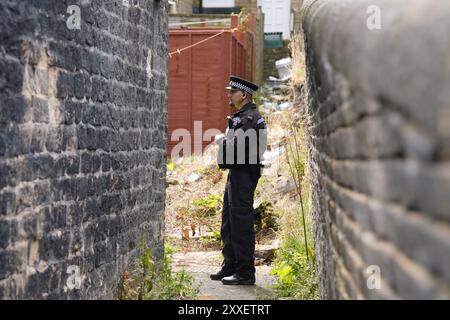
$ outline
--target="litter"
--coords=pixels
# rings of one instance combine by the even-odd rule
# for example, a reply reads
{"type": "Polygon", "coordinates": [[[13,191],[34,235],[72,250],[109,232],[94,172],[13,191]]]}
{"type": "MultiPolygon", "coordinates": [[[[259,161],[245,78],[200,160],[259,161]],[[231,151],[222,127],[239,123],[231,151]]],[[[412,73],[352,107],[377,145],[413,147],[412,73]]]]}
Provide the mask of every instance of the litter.
{"type": "Polygon", "coordinates": [[[201,175],[200,175],[196,173],[194,173],[190,174],[187,178],[187,180],[190,184],[191,183],[195,182],[201,179],[201,175]]]}
{"type": "Polygon", "coordinates": [[[292,63],[291,58],[286,58],[278,60],[275,63],[276,68],[278,72],[279,78],[283,80],[289,77],[291,77],[292,69],[292,63]]]}

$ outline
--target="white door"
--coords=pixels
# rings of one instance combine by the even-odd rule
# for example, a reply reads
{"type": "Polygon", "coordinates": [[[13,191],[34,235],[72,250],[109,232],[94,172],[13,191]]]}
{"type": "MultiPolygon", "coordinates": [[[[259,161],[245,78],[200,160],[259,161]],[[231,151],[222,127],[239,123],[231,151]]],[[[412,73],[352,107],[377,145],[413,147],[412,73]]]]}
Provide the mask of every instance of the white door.
{"type": "Polygon", "coordinates": [[[290,39],[291,15],[291,0],[261,0],[262,5],[262,9],[265,15],[264,20],[265,20],[264,33],[273,32],[283,32],[283,39],[290,39]]]}

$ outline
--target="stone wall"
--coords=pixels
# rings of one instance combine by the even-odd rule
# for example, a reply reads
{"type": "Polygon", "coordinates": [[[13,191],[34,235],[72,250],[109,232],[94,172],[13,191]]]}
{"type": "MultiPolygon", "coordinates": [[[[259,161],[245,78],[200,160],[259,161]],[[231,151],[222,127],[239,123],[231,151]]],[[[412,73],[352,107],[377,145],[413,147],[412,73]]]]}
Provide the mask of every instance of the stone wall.
{"type": "Polygon", "coordinates": [[[450,5],[447,1],[435,1],[431,7],[428,0],[399,1],[395,0],[363,0],[359,1],[339,0],[306,0],[303,9],[303,23],[307,70],[308,103],[307,111],[312,189],[312,214],[314,225],[315,248],[322,298],[423,298],[430,299],[450,297],[450,92],[450,41],[448,37],[450,5]],[[377,5],[381,14],[381,29],[369,29],[366,22],[373,13],[371,5],[377,5]],[[378,273],[381,281],[378,288],[377,277],[378,273]]]}
{"type": "Polygon", "coordinates": [[[255,15],[256,15],[258,11],[257,8],[257,0],[235,0],[235,6],[237,7],[246,8],[248,11],[249,12],[255,15]]]}
{"type": "Polygon", "coordinates": [[[270,76],[279,77],[278,72],[276,68],[275,62],[280,59],[287,58],[291,56],[290,41],[288,40],[283,40],[283,46],[279,48],[264,48],[264,56],[263,73],[262,77],[264,82],[270,76]]]}
{"type": "Polygon", "coordinates": [[[177,1],[176,10],[176,14],[192,14],[193,10],[192,8],[194,4],[194,0],[179,0],[177,1]]]}
{"type": "Polygon", "coordinates": [[[301,31],[301,9],[303,2],[303,0],[291,0],[291,10],[293,14],[293,19],[292,23],[293,27],[293,32],[294,34],[302,32],[301,31]]]}
{"type": "Polygon", "coordinates": [[[129,1],[128,7],[121,1],[100,0],[64,1],[49,0],[35,1],[0,1],[0,4],[0,188],[0,299],[34,298],[45,299],[113,298],[122,266],[138,253],[139,242],[143,239],[148,243],[159,262],[163,255],[163,241],[162,237],[165,184],[167,129],[167,1],[129,1]],[[78,6],[68,8],[71,3],[78,6]]]}
{"type": "Polygon", "coordinates": [[[256,85],[262,85],[265,80],[263,77],[264,65],[264,25],[265,17],[260,6],[259,8],[258,6],[256,16],[256,54],[255,81],[256,85]]]}

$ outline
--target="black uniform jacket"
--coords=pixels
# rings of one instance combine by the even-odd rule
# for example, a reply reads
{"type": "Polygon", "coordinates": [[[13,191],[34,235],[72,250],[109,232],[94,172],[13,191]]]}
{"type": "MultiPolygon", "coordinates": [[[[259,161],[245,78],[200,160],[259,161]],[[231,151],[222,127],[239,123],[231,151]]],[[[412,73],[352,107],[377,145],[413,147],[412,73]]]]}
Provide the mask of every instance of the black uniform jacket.
{"type": "Polygon", "coordinates": [[[229,168],[254,166],[261,167],[264,153],[266,149],[267,141],[267,129],[265,121],[257,109],[255,104],[251,102],[239,108],[241,109],[228,118],[228,129],[225,138],[219,142],[218,158],[217,160],[220,168],[229,168]]]}

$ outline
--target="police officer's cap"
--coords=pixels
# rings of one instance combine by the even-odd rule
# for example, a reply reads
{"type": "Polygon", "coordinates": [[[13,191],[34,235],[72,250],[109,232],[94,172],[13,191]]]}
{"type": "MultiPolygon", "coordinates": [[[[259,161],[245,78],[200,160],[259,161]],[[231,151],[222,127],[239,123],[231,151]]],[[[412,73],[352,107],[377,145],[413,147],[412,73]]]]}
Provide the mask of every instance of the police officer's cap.
{"type": "Polygon", "coordinates": [[[231,90],[242,90],[250,94],[251,95],[258,90],[258,86],[244,79],[234,76],[230,76],[230,81],[229,86],[225,88],[231,90]]]}

